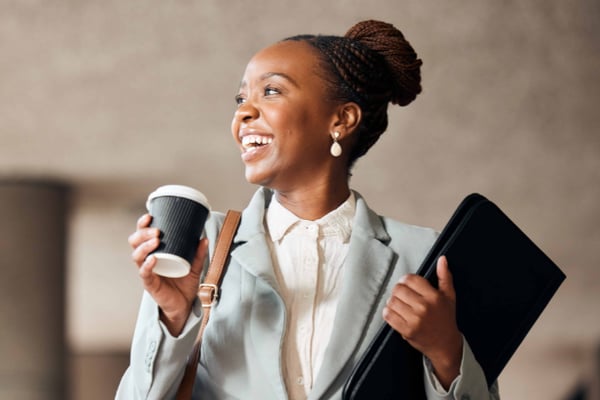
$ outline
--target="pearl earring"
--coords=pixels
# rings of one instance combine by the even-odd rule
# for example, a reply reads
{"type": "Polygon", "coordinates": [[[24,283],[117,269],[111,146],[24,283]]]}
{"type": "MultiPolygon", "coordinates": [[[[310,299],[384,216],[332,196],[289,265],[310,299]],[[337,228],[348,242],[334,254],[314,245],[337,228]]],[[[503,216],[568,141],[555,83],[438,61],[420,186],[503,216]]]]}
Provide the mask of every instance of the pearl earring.
{"type": "Polygon", "coordinates": [[[330,154],[334,157],[339,157],[342,153],[342,148],[338,141],[340,134],[340,133],[336,131],[332,133],[333,141],[333,142],[330,148],[330,154]]]}

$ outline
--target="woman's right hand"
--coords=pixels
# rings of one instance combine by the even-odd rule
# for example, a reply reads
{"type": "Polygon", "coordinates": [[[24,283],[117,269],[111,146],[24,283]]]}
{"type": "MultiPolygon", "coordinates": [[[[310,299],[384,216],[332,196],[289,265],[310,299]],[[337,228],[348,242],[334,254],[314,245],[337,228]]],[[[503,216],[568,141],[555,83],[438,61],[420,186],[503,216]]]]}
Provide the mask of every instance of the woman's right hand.
{"type": "Polygon", "coordinates": [[[129,236],[128,241],[133,249],[132,258],[138,268],[145,289],[153,298],[160,308],[160,317],[173,336],[179,336],[187,320],[196,296],[204,263],[208,250],[208,243],[207,239],[200,240],[197,252],[188,275],[180,278],[167,278],[154,273],[153,269],[156,264],[156,258],[149,254],[158,247],[160,240],[160,231],[156,228],[149,226],[152,219],[151,214],[144,214],[137,222],[136,231],[129,236]]]}

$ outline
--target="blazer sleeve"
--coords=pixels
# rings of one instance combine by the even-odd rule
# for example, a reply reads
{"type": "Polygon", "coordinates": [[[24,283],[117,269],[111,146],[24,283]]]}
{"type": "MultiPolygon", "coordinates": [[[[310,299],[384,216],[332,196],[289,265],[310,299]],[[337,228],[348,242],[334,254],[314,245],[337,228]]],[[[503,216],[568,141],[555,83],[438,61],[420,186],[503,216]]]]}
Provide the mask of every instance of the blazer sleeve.
{"type": "Polygon", "coordinates": [[[115,398],[120,400],[163,399],[174,398],[185,369],[185,365],[199,330],[202,314],[202,308],[198,300],[194,304],[183,331],[178,337],[173,337],[159,319],[158,307],[150,295],[144,292],[136,325],[130,352],[130,364],[120,382],[115,398]]]}
{"type": "Polygon", "coordinates": [[[463,335],[463,351],[459,376],[452,383],[448,391],[444,390],[434,374],[432,366],[428,359],[424,358],[425,383],[427,398],[429,400],[500,400],[497,381],[488,389],[486,379],[482,369],[476,360],[466,340],[463,335]]]}

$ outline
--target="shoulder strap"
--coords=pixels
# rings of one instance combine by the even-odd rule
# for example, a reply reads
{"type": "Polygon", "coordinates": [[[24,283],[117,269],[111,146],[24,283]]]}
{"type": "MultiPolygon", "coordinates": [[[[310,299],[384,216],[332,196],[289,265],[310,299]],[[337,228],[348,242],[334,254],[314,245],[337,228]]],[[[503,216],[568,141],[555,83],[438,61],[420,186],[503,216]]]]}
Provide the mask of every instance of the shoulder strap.
{"type": "Polygon", "coordinates": [[[200,357],[200,348],[203,332],[207,324],[212,306],[214,305],[219,295],[219,286],[221,282],[224,271],[225,264],[229,254],[229,250],[234,236],[237,230],[241,216],[240,211],[229,210],[226,215],[224,223],[218,236],[215,251],[203,283],[199,285],[198,296],[203,308],[203,316],[199,332],[195,342],[192,354],[189,356],[184,375],[177,394],[176,400],[190,400],[192,395],[192,391],[198,364],[200,357]]]}

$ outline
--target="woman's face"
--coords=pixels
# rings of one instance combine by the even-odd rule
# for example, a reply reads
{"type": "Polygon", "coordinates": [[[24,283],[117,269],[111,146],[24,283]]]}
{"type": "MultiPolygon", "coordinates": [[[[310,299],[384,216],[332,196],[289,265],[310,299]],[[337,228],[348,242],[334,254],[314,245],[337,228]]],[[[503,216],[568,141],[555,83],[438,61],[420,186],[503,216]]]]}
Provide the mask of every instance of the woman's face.
{"type": "Polygon", "coordinates": [[[258,52],[248,63],[236,98],[238,105],[232,123],[232,133],[242,152],[242,159],[246,168],[245,176],[249,182],[282,191],[297,189],[305,185],[316,184],[320,178],[327,177],[335,159],[328,153],[332,141],[331,136],[336,116],[336,104],[327,100],[325,83],[316,73],[319,69],[316,51],[308,43],[295,41],[283,41],[258,52]]]}

